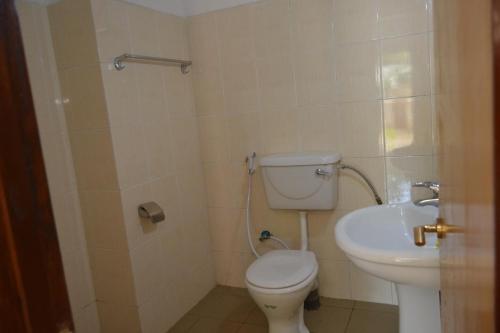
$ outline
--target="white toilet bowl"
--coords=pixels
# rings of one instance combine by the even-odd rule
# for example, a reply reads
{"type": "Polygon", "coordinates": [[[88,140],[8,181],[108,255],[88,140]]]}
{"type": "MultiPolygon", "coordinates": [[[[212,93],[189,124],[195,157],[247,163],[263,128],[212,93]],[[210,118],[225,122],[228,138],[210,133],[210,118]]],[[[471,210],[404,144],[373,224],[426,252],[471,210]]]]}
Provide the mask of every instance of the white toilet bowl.
{"type": "Polygon", "coordinates": [[[269,326],[269,333],[310,333],[304,323],[303,312],[303,303],[309,293],[316,284],[316,280],[318,273],[318,265],[314,253],[307,251],[285,250],[276,250],[267,253],[256,260],[248,269],[246,273],[246,284],[250,294],[267,318],[269,326]]]}

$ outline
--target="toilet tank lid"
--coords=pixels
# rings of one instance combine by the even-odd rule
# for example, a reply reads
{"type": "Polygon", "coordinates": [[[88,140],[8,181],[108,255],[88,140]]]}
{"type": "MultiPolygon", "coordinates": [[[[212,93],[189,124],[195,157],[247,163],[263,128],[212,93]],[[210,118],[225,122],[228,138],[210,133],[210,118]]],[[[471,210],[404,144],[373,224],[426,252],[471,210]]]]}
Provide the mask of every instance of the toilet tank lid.
{"type": "Polygon", "coordinates": [[[265,167],[266,166],[295,166],[318,165],[333,164],[339,162],[342,156],[338,153],[332,152],[301,152],[299,153],[294,153],[276,154],[264,156],[260,159],[260,165],[265,167]]]}

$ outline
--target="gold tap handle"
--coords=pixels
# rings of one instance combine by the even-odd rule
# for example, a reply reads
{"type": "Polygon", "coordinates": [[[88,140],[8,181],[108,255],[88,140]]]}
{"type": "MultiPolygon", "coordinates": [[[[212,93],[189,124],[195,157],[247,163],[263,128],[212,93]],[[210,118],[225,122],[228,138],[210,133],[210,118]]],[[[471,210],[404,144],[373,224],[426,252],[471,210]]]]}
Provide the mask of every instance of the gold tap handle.
{"type": "Polygon", "coordinates": [[[436,224],[430,225],[424,225],[413,228],[414,236],[414,241],[415,245],[419,246],[423,246],[426,244],[425,233],[436,233],[439,240],[445,238],[447,233],[464,233],[464,228],[458,226],[446,224],[443,218],[438,217],[436,220],[436,224]]]}

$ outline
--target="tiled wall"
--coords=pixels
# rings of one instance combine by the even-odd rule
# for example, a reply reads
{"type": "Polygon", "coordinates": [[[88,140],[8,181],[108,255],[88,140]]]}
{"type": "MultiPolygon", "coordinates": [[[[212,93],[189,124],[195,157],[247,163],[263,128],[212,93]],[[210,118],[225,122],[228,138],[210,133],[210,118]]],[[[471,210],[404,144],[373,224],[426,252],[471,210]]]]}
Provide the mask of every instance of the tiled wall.
{"type": "Polygon", "coordinates": [[[49,7],[50,21],[71,140],[85,224],[102,332],[164,332],[215,285],[214,270],[209,237],[206,198],[200,154],[198,132],[190,76],[182,75],[179,69],[148,65],[128,64],[124,71],[116,71],[110,62],[123,52],[188,59],[187,28],[184,19],[113,0],[63,0],[49,7]],[[167,220],[156,225],[138,218],[137,205],[154,200],[165,210],[167,220]]]}
{"type": "Polygon", "coordinates": [[[118,176],[118,183],[134,281],[136,300],[139,310],[142,332],[163,332],[204,296],[215,284],[214,266],[210,248],[206,197],[200,153],[198,131],[192,89],[191,75],[183,75],[178,67],[168,67],[128,63],[123,71],[117,71],[110,65],[113,58],[123,53],[129,53],[172,58],[189,58],[186,19],[113,0],[93,0],[92,5],[99,56],[118,176]],[[137,215],[137,205],[152,200],[158,202],[166,211],[166,221],[153,225],[147,221],[141,221],[137,215]]]}
{"type": "MultiPolygon", "coordinates": [[[[431,69],[432,12],[430,2],[423,0],[266,0],[260,2],[196,16],[189,18],[190,42],[193,62],[194,88],[208,198],[210,226],[218,283],[243,287],[245,268],[254,260],[246,242],[244,224],[244,203],[246,176],[243,162],[246,154],[254,150],[260,155],[281,152],[308,151],[336,151],[342,153],[344,162],[358,167],[368,175],[386,202],[396,203],[410,200],[411,181],[435,179],[431,69]]],[[[336,211],[310,214],[310,243],[318,258],[320,267],[321,293],[325,296],[395,303],[395,295],[390,283],[368,275],[353,266],[334,243],[334,227],[338,218],[355,209],[374,204],[370,191],[358,178],[347,171],[342,171],[340,177],[340,198],[336,211]]],[[[256,235],[259,230],[268,229],[297,248],[299,231],[296,212],[272,211],[267,206],[260,178],[254,193],[253,221],[256,235]]]]}
{"type": "Polygon", "coordinates": [[[124,225],[123,221],[117,175],[103,85],[101,77],[90,2],[85,0],[63,0],[47,7],[55,57],[60,81],[65,116],[72,150],[77,184],[85,229],[99,317],[101,332],[110,332],[128,328],[132,331],[139,328],[139,318],[135,304],[131,264],[129,258],[124,225]]]}
{"type": "Polygon", "coordinates": [[[30,80],[48,180],[51,198],[62,256],[65,275],[73,317],[77,332],[82,333],[99,333],[99,322],[94,291],[90,269],[77,189],[72,157],[64,113],[61,104],[61,96],[46,8],[42,6],[18,0],[17,4],[30,80]]]}

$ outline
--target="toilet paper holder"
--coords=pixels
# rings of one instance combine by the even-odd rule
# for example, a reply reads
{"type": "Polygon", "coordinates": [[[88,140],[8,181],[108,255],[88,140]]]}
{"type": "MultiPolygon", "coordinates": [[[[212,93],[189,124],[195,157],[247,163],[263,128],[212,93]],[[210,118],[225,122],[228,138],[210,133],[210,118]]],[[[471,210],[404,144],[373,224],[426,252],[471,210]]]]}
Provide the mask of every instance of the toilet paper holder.
{"type": "Polygon", "coordinates": [[[138,207],[138,213],[141,218],[149,219],[152,223],[158,223],[164,220],[165,220],[165,214],[162,208],[155,202],[145,202],[147,203],[140,204],[138,207]]]}

